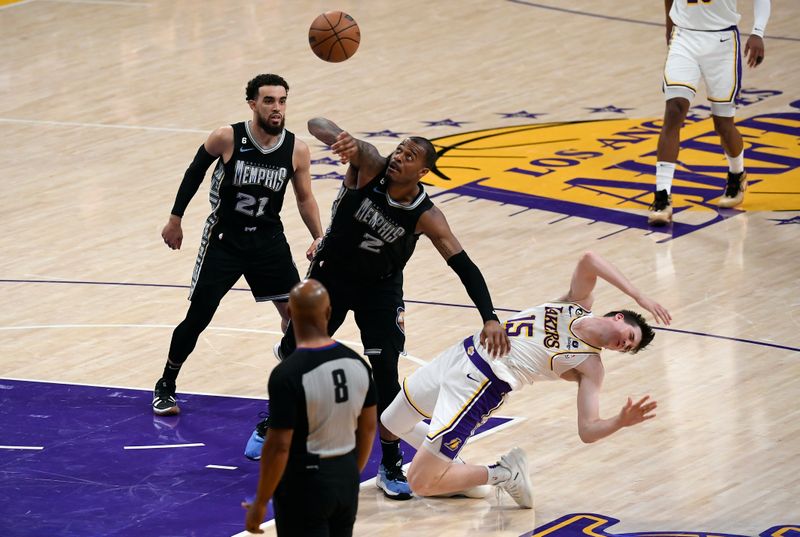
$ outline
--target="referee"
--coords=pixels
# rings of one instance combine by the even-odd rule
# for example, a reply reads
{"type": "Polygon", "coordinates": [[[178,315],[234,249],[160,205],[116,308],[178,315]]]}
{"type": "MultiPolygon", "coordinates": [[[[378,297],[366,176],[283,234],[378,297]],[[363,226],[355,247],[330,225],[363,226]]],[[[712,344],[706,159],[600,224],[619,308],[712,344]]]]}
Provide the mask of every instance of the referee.
{"type": "Polygon", "coordinates": [[[257,493],[253,504],[247,504],[246,529],[253,533],[264,533],[259,527],[265,516],[268,500],[273,498],[277,535],[282,536],[351,536],[357,510],[360,472],[365,466],[371,451],[377,424],[375,389],[368,366],[358,354],[328,336],[327,327],[331,309],[328,292],[317,280],[309,279],[297,284],[289,294],[289,310],[298,348],[274,369],[269,379],[270,425],[263,448],[257,493]]]}

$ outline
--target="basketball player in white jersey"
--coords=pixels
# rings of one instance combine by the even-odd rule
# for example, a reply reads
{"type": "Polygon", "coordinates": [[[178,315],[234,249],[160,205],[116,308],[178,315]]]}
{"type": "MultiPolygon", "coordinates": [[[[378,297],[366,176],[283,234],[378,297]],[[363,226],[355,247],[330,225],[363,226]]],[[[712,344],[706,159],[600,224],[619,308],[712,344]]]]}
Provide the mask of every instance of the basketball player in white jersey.
{"type": "MultiPolygon", "coordinates": [[[[747,176],[744,168],[743,139],[734,123],[735,103],[741,84],[742,56],[739,32],[737,26],[740,19],[736,0],[665,0],[667,40],[669,49],[664,71],[663,88],[666,101],[664,120],[657,147],[656,186],[654,201],[650,208],[648,223],[655,226],[668,225],[672,220],[672,184],[679,152],[680,130],[695,94],[701,77],[705,82],[707,96],[710,102],[715,131],[719,134],[729,166],[726,189],[717,204],[722,208],[732,208],[742,203],[747,185],[747,176]]],[[[764,33],[770,12],[770,0],[754,0],[754,26],[743,51],[749,68],[758,66],[764,59],[764,33]]]]}
{"type": "Polygon", "coordinates": [[[533,501],[525,453],[516,447],[491,466],[464,464],[456,457],[474,431],[501,405],[509,392],[539,381],[564,379],[577,382],[578,432],[582,441],[590,444],[619,430],[652,418],[656,403],[646,396],[634,403],[630,398],[615,417],[600,418],[599,397],[604,375],[600,352],[604,349],[636,353],[654,338],[653,330],[639,314],[625,310],[612,312],[602,317],[592,316],[593,291],[598,277],[610,283],[635,300],[661,323],[669,324],[672,318],[665,308],[643,295],[614,267],[598,255],[588,251],[579,261],[572,277],[570,291],[560,299],[519,312],[504,323],[511,345],[510,354],[492,359],[475,334],[454,345],[404,380],[401,391],[380,417],[384,425],[418,450],[408,471],[408,483],[415,494],[426,496],[463,494],[474,497],[484,497],[490,489],[484,485],[495,485],[507,491],[520,506],[532,509],[533,501]]]}

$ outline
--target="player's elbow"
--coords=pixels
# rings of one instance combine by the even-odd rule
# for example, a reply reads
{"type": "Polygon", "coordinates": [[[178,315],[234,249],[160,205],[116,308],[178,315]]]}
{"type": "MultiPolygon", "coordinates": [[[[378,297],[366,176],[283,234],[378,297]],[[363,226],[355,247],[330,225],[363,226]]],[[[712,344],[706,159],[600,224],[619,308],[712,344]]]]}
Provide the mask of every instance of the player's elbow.
{"type": "Polygon", "coordinates": [[[594,251],[588,250],[583,253],[579,261],[582,263],[594,264],[599,256],[594,251]]]}
{"type": "Polygon", "coordinates": [[[579,426],[578,431],[578,435],[581,441],[586,444],[590,444],[596,442],[598,438],[592,433],[591,429],[587,426],[579,426]]]}

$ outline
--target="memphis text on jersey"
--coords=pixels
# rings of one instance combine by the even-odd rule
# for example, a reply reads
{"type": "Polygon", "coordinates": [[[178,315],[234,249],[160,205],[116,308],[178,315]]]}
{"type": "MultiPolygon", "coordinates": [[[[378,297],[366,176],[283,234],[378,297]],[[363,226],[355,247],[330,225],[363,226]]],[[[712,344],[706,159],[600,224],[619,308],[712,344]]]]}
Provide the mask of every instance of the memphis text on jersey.
{"type": "Polygon", "coordinates": [[[254,185],[261,186],[276,191],[280,191],[285,183],[288,175],[288,170],[284,167],[277,168],[249,163],[242,160],[237,160],[235,168],[235,173],[233,181],[233,186],[243,186],[254,185]]]}
{"type": "Polygon", "coordinates": [[[371,228],[381,239],[387,243],[392,243],[399,238],[405,235],[406,231],[403,227],[398,225],[385,216],[380,212],[379,208],[375,206],[371,199],[365,198],[353,216],[356,220],[365,224],[371,228]]]}

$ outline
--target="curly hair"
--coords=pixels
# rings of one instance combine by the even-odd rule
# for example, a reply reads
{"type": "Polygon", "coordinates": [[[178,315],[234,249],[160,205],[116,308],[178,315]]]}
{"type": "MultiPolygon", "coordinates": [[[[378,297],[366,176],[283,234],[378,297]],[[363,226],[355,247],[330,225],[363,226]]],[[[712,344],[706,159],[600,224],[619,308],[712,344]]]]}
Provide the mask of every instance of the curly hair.
{"type": "Polygon", "coordinates": [[[260,86],[280,86],[284,87],[288,95],[289,86],[285,79],[278,75],[274,74],[259,74],[248,82],[246,88],[246,100],[248,101],[256,99],[260,86]]]}

